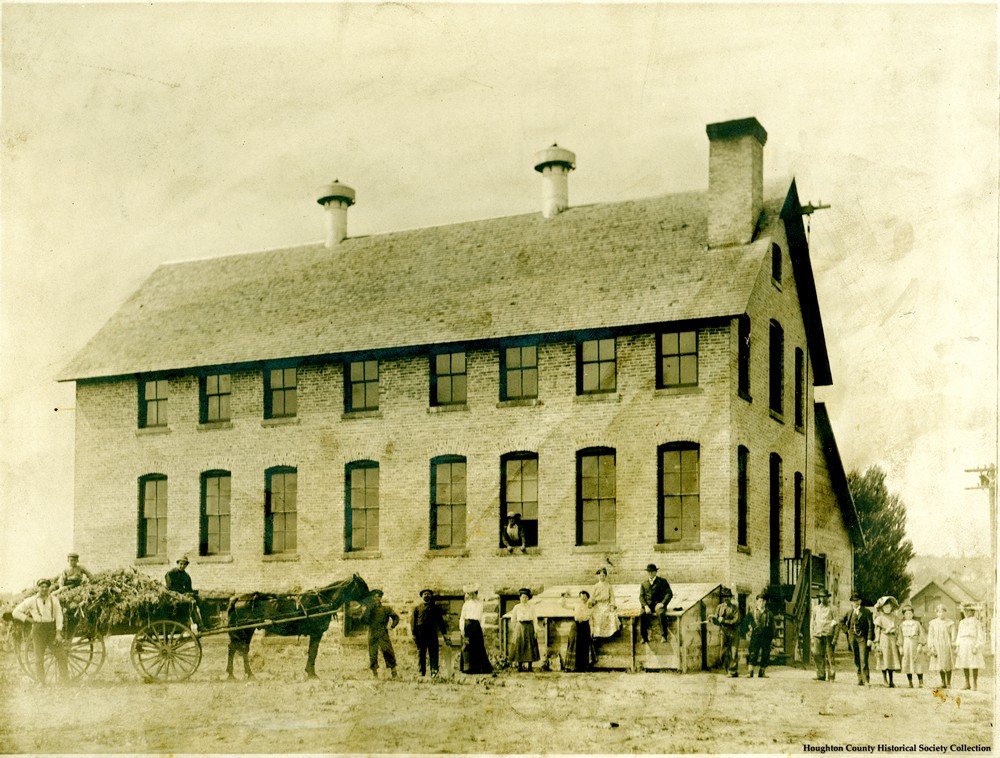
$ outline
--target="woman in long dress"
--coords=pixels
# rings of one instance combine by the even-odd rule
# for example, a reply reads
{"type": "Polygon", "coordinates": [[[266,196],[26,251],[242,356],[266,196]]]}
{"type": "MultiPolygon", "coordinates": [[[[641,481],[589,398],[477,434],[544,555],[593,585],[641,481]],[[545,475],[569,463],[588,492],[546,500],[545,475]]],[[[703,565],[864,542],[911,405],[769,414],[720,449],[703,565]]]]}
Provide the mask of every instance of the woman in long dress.
{"type": "Polygon", "coordinates": [[[590,593],[590,605],[594,611],[591,623],[591,633],[595,643],[599,643],[603,639],[611,637],[618,631],[621,625],[616,613],[617,607],[613,587],[607,580],[607,570],[602,567],[596,571],[597,581],[590,593]]]}
{"type": "Polygon", "coordinates": [[[935,609],[935,618],[928,623],[927,644],[929,656],[929,671],[938,671],[942,688],[949,688],[951,684],[951,677],[954,666],[954,658],[953,649],[956,633],[956,626],[953,620],[946,617],[946,609],[944,605],[938,604],[935,609]]]}
{"type": "Polygon", "coordinates": [[[478,596],[478,588],[474,587],[466,588],[465,599],[460,616],[459,626],[463,639],[463,645],[461,659],[461,671],[466,674],[485,674],[492,673],[492,667],[485,648],[482,626],[484,605],[478,596]]]}
{"type": "Polygon", "coordinates": [[[926,642],[926,636],[922,625],[914,616],[914,611],[911,605],[907,604],[901,609],[904,619],[899,625],[900,635],[902,641],[901,664],[901,669],[907,676],[909,687],[913,688],[913,676],[915,673],[918,679],[919,687],[923,687],[923,677],[925,661],[924,649],[926,642]]]}
{"type": "Polygon", "coordinates": [[[895,687],[892,674],[901,669],[899,625],[895,612],[898,605],[897,601],[891,596],[887,596],[880,599],[876,606],[876,617],[874,621],[875,631],[875,644],[879,651],[884,683],[890,688],[895,687]]]}
{"type": "Polygon", "coordinates": [[[531,591],[527,588],[522,588],[518,590],[519,598],[519,603],[515,605],[511,613],[515,631],[515,637],[511,660],[517,664],[519,671],[526,670],[531,672],[533,662],[540,661],[540,657],[535,626],[537,622],[536,610],[529,602],[531,598],[531,591]]]}
{"type": "Polygon", "coordinates": [[[978,689],[978,669],[985,667],[985,661],[982,653],[985,647],[985,634],[981,623],[975,615],[976,609],[972,604],[965,604],[962,610],[965,617],[959,622],[957,631],[956,642],[957,653],[955,659],[955,668],[962,668],[965,678],[964,690],[970,689],[970,671],[972,675],[972,689],[978,689]]]}
{"type": "MultiPolygon", "coordinates": [[[[574,616],[574,621],[569,635],[565,665],[566,670],[578,672],[590,671],[595,660],[591,637],[591,624],[593,611],[590,605],[591,598],[589,591],[581,590],[577,601],[572,605],[574,616]]],[[[569,607],[567,602],[564,598],[564,606],[569,607]]]]}

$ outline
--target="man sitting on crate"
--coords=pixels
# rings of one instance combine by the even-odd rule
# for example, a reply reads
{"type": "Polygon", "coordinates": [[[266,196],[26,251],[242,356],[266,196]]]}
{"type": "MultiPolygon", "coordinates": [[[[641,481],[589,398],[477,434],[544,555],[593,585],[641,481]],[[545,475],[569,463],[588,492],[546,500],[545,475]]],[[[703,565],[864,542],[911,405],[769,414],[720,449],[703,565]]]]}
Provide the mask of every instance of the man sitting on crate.
{"type": "Polygon", "coordinates": [[[666,579],[657,575],[658,568],[655,564],[650,563],[646,568],[648,579],[641,584],[640,591],[640,600],[642,611],[640,618],[640,630],[642,641],[648,644],[649,627],[654,617],[659,619],[661,638],[662,642],[667,642],[667,633],[668,627],[667,610],[673,594],[669,584],[666,579]]]}
{"type": "Polygon", "coordinates": [[[12,612],[12,617],[17,620],[31,624],[31,638],[34,650],[37,680],[40,684],[45,685],[45,674],[44,659],[46,649],[50,649],[55,657],[60,678],[64,682],[67,678],[67,662],[63,642],[64,619],[60,602],[51,592],[51,581],[45,577],[37,581],[36,585],[38,592],[22,601],[12,612]]]}

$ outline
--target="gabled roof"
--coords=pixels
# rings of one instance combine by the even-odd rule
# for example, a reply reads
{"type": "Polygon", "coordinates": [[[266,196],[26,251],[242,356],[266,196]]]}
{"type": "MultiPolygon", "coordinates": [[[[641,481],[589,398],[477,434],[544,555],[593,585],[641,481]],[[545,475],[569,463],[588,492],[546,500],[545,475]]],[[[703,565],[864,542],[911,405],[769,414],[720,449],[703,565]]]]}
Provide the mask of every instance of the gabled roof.
{"type": "Polygon", "coordinates": [[[950,591],[953,595],[957,595],[964,602],[980,602],[980,596],[975,593],[968,587],[952,576],[948,576],[943,580],[942,585],[950,591]]]}
{"type": "MultiPolygon", "coordinates": [[[[706,193],[682,193],[641,200],[573,207],[549,220],[536,213],[347,239],[329,250],[321,244],[161,265],[64,369],[61,380],[81,380],[162,371],[494,340],[515,337],[737,316],[745,312],[753,284],[768,252],[766,242],[707,250],[706,193]]],[[[789,202],[787,195],[767,203],[765,213],[775,220],[789,202]]],[[[828,366],[821,330],[819,343],[811,337],[810,351],[828,366]]],[[[799,262],[795,276],[811,280],[799,262]]],[[[808,286],[800,291],[815,298],[808,286]]]]}
{"type": "Polygon", "coordinates": [[[824,403],[814,403],[816,428],[826,460],[832,486],[840,506],[845,525],[854,545],[863,546],[865,542],[864,535],[849,486],[827,410],[824,403]]]}
{"type": "Polygon", "coordinates": [[[928,580],[919,590],[911,593],[910,598],[911,601],[932,586],[937,588],[942,593],[948,597],[957,604],[960,604],[968,601],[958,596],[943,585],[943,583],[935,580],[928,580]]]}

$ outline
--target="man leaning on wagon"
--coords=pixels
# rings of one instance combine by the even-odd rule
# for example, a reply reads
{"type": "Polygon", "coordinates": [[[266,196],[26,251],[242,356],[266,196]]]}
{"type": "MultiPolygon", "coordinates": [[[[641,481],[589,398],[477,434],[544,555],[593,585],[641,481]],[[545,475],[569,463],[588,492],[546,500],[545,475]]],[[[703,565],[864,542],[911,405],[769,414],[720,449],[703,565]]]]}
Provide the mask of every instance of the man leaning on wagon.
{"type": "Polygon", "coordinates": [[[31,635],[34,651],[37,681],[41,684],[45,684],[44,658],[46,649],[50,649],[55,657],[60,678],[65,681],[67,677],[67,663],[63,643],[64,619],[60,602],[51,592],[51,581],[44,577],[36,583],[37,593],[23,600],[12,612],[13,618],[19,621],[31,623],[31,635]]]}

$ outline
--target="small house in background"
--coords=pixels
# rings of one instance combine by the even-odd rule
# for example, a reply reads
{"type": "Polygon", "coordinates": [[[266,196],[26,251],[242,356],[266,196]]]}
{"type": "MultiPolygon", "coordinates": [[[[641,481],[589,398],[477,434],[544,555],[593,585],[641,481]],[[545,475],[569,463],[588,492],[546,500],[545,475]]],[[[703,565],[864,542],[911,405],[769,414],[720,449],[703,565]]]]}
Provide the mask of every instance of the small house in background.
{"type": "Polygon", "coordinates": [[[972,604],[977,608],[977,615],[986,631],[991,630],[992,609],[988,600],[988,594],[974,590],[950,576],[942,579],[932,579],[910,595],[910,601],[916,616],[925,623],[934,618],[936,605],[943,604],[947,611],[948,618],[958,621],[962,618],[961,605],[972,604]]]}
{"type": "MultiPolygon", "coordinates": [[[[708,622],[720,602],[720,585],[708,583],[672,583],[673,596],[668,610],[669,622],[667,643],[661,642],[658,626],[654,621],[648,645],[642,642],[639,630],[641,610],[639,584],[615,585],[614,590],[621,627],[615,635],[599,642],[595,669],[654,670],[703,670],[714,667],[721,658],[720,628],[708,622]]],[[[573,622],[573,604],[580,591],[591,587],[580,585],[551,586],[530,601],[534,605],[539,624],[538,643],[543,662],[548,661],[553,668],[561,668],[565,659],[569,635],[573,622]]],[[[514,633],[511,627],[511,615],[508,611],[501,620],[501,647],[509,655],[514,643],[514,633]]]]}

